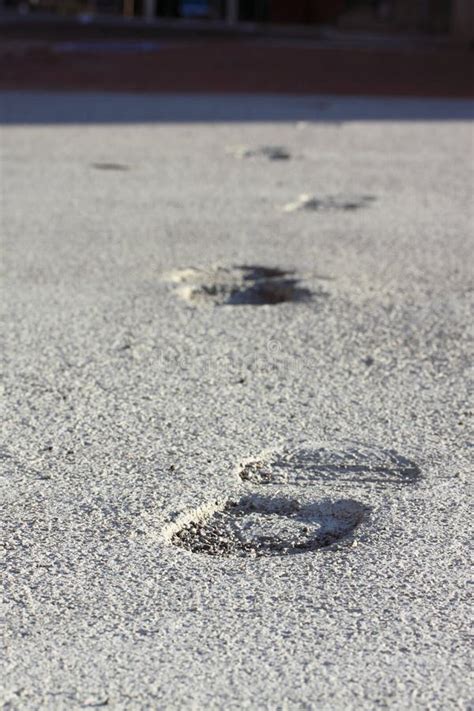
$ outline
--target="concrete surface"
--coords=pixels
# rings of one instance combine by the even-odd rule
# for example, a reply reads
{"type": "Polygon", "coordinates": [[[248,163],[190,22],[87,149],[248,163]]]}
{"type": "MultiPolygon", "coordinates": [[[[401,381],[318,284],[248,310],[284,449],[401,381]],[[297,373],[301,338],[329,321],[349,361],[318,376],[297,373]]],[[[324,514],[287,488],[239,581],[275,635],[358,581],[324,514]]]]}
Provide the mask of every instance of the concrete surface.
{"type": "MultiPolygon", "coordinates": [[[[470,300],[472,295],[472,108],[466,102],[431,102],[426,120],[405,118],[424,102],[395,101],[388,118],[377,100],[353,100],[369,119],[351,118],[351,100],[326,97],[339,120],[320,117],[320,97],[263,99],[253,120],[230,121],[228,102],[239,101],[243,118],[252,114],[253,97],[179,97],[180,107],[188,105],[190,120],[124,121],[120,111],[101,122],[96,97],[4,93],[2,97],[1,152],[4,430],[1,458],[5,536],[5,601],[3,701],[6,709],[109,707],[115,709],[467,709],[472,696],[467,642],[469,538],[473,512],[469,498],[472,410],[468,401],[470,300]],[[217,541],[221,528],[207,517],[217,500],[232,500],[278,500],[276,530],[282,537],[279,515],[292,516],[293,505],[311,513],[313,530],[333,530],[347,500],[359,517],[341,542],[294,554],[219,555],[234,548],[214,545],[215,556],[173,545],[169,526],[209,520],[217,541]],[[214,300],[212,274],[227,274],[215,266],[278,267],[311,291],[312,298],[266,305],[214,300]],[[188,268],[206,273],[203,301],[184,300],[166,274],[188,268]],[[236,158],[228,146],[286,146],[291,158],[274,161],[256,149],[250,158],[236,158]],[[332,208],[282,211],[304,193],[332,208]],[[82,103],[82,123],[59,122],[69,101],[82,103]],[[374,197],[356,209],[344,208],[343,195],[374,197]],[[198,102],[207,102],[207,112],[192,120],[198,102]],[[408,460],[412,478],[396,467],[408,460]],[[38,110],[50,120],[29,120],[38,110]]],[[[138,114],[141,96],[109,98],[131,116],[138,114]]],[[[144,98],[162,107],[179,99],[162,96],[144,98]]],[[[247,515],[240,503],[232,515],[247,515]]],[[[298,535],[309,536],[298,519],[298,535]]]]}

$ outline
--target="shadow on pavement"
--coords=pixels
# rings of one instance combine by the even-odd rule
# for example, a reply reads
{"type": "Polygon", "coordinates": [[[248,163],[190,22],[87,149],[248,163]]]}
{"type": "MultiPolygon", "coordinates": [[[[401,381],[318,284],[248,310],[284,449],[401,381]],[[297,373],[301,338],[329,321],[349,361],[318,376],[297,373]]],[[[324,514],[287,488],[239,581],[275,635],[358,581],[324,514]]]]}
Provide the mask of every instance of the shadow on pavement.
{"type": "Polygon", "coordinates": [[[88,92],[2,91],[0,95],[0,123],[4,125],[89,124],[123,124],[180,122],[184,123],[205,122],[283,122],[300,121],[330,123],[358,121],[459,121],[472,120],[474,113],[474,101],[462,99],[368,98],[362,97],[266,95],[250,94],[143,94],[88,92]]]}

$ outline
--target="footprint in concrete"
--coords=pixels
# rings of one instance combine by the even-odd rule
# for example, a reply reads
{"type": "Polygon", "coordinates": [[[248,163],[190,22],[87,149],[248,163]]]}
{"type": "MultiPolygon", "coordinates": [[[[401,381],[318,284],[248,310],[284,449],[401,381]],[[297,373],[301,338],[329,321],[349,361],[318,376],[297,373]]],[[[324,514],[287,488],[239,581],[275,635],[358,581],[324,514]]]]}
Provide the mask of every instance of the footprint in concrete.
{"type": "Polygon", "coordinates": [[[219,502],[213,502],[206,506],[188,513],[167,527],[164,532],[167,542],[192,552],[219,557],[250,557],[290,555],[315,551],[343,541],[352,543],[351,535],[368,515],[369,509],[350,499],[334,501],[325,500],[314,503],[301,504],[297,501],[286,497],[267,497],[252,495],[235,500],[229,499],[219,502]]]}
{"type": "Polygon", "coordinates": [[[297,446],[289,445],[277,449],[264,452],[259,456],[241,463],[237,469],[237,475],[243,481],[254,484],[299,485],[314,485],[320,483],[332,483],[338,485],[356,485],[360,484],[383,485],[409,485],[414,483],[421,477],[420,469],[414,462],[394,451],[350,441],[328,444],[319,444],[303,443],[297,446]]]}
{"type": "Polygon", "coordinates": [[[125,171],[129,170],[129,166],[123,164],[111,162],[97,162],[92,164],[92,167],[99,170],[110,171],[125,171]]]}
{"type": "Polygon", "coordinates": [[[282,208],[284,212],[307,211],[353,211],[367,207],[376,200],[375,196],[369,195],[345,195],[318,197],[307,194],[302,194],[294,201],[286,204],[282,208]]]}
{"type": "MultiPolygon", "coordinates": [[[[173,271],[164,277],[176,285],[179,296],[185,300],[195,305],[250,305],[254,306],[279,304],[285,302],[299,302],[311,300],[316,294],[302,284],[292,271],[257,265],[239,265],[228,268],[220,267],[205,269],[197,269],[191,268],[173,271]]],[[[318,292],[317,296],[324,296],[324,292],[318,292]]]]}
{"type": "Polygon", "coordinates": [[[282,146],[277,146],[265,145],[253,149],[247,146],[229,146],[226,150],[227,153],[238,159],[257,158],[265,158],[272,161],[285,160],[289,160],[291,157],[289,150],[282,146]]]}

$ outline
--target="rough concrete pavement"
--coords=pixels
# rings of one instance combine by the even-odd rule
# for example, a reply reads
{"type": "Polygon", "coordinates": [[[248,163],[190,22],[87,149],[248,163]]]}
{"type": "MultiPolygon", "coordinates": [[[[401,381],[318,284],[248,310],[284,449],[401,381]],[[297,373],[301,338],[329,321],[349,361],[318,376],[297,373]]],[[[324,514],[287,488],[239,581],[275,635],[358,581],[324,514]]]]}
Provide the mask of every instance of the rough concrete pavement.
{"type": "Polygon", "coordinates": [[[391,102],[372,100],[327,97],[258,99],[250,97],[139,97],[3,93],[1,113],[4,355],[4,428],[1,455],[5,536],[5,669],[2,700],[8,709],[151,708],[374,709],[465,709],[471,697],[466,622],[468,617],[469,457],[472,452],[472,406],[468,401],[470,300],[472,296],[472,107],[464,102],[391,102]],[[275,295],[275,280],[296,279],[311,298],[261,302],[242,298],[248,288],[275,295]],[[283,210],[303,194],[330,208],[283,210]],[[284,146],[291,157],[273,161],[257,147],[284,146]],[[205,298],[182,298],[181,284],[200,289],[205,298]],[[271,548],[278,540],[278,555],[255,555],[256,542],[271,548]],[[238,145],[255,150],[243,158],[228,149],[238,145]],[[176,530],[191,546],[172,545],[176,530]],[[238,103],[241,120],[230,120],[238,103]],[[218,545],[201,545],[208,534],[218,545]]]}

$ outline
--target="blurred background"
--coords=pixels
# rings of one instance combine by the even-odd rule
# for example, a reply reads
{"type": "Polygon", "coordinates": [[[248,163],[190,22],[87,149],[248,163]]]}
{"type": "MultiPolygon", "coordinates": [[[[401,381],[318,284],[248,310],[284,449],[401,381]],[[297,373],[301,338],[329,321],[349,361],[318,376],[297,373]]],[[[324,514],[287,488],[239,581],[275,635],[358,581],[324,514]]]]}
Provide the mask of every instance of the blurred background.
{"type": "Polygon", "coordinates": [[[455,97],[473,96],[474,0],[0,0],[0,89],[33,89],[82,90],[247,92],[455,97]]]}
{"type": "Polygon", "coordinates": [[[0,0],[0,7],[23,14],[32,13],[45,13],[119,16],[144,18],[198,18],[212,21],[302,24],[307,25],[329,24],[340,28],[390,31],[413,30],[473,37],[474,3],[470,0],[162,0],[0,0]]]}

